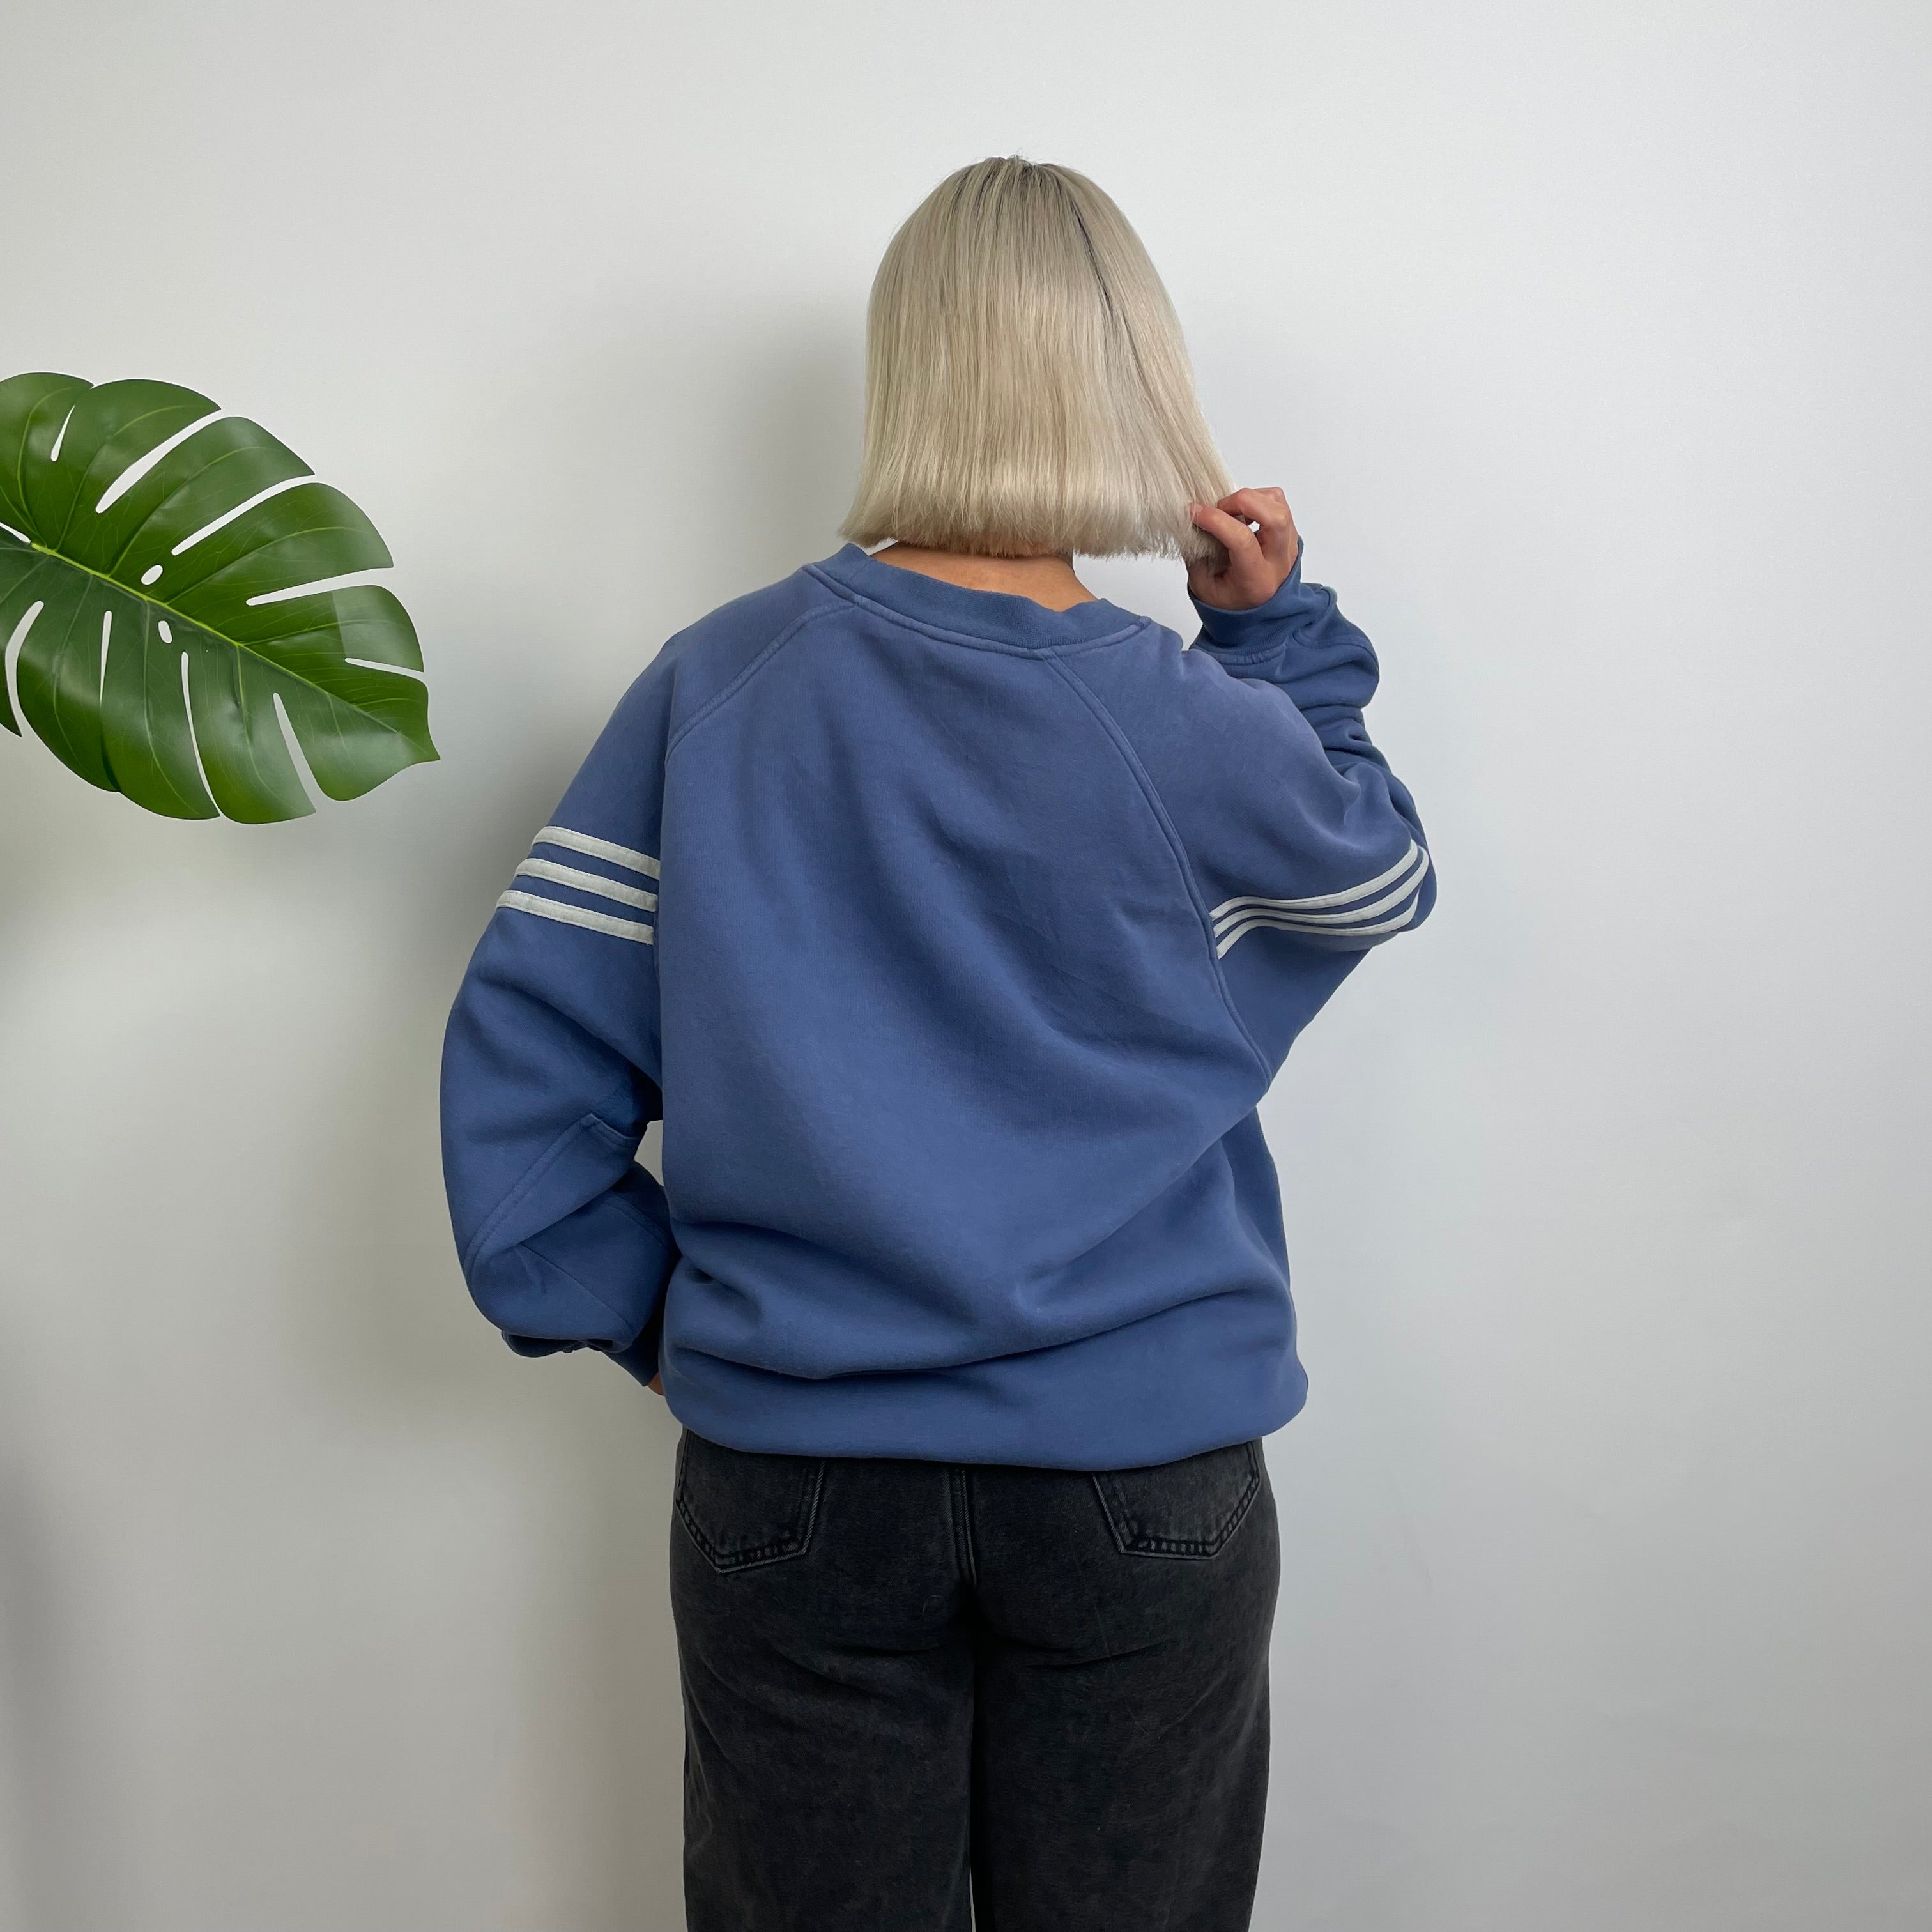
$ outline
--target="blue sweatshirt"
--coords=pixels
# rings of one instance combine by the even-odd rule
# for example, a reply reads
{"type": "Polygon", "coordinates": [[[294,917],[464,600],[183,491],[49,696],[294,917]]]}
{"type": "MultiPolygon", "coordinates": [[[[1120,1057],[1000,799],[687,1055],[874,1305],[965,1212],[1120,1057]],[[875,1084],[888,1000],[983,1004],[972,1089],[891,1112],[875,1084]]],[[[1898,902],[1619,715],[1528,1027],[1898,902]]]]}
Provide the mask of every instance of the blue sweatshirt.
{"type": "Polygon", "coordinates": [[[476,1304],[520,1353],[604,1350],[643,1381],[659,1369],[671,1411],[696,1433],[742,1450],[1103,1468],[1156,1462],[1268,1433],[1304,1402],[1275,1170],[1255,1111],[1298,1034],[1370,948],[1426,916],[1435,884],[1415,810],[1363,727],[1378,670],[1370,644],[1299,567],[1266,605],[1234,614],[1204,608],[1197,644],[1103,600],[1056,613],[1024,598],[950,586],[846,548],[678,634],[634,682],[498,902],[464,980],[446,1033],[442,1090],[445,1170],[460,1263],[476,1304]],[[663,1186],[633,1159],[647,1126],[662,1118],[663,1186]]]}

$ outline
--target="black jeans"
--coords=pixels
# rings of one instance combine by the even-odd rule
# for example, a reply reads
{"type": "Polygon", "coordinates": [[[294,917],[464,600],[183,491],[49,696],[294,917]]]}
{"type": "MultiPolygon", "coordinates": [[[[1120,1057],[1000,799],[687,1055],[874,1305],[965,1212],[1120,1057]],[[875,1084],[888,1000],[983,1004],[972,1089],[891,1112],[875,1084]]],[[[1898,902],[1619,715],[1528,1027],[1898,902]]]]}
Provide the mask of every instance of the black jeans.
{"type": "Polygon", "coordinates": [[[1268,1754],[1268,1652],[1280,1569],[1275,1504],[1258,1443],[1245,1443],[1156,1466],[1095,1474],[1033,1468],[750,1454],[685,1432],[680,1446],[670,1566],[686,1717],[685,1880],[690,1932],[1234,1932],[1250,1924],[1263,1823],[1268,1754]]]}

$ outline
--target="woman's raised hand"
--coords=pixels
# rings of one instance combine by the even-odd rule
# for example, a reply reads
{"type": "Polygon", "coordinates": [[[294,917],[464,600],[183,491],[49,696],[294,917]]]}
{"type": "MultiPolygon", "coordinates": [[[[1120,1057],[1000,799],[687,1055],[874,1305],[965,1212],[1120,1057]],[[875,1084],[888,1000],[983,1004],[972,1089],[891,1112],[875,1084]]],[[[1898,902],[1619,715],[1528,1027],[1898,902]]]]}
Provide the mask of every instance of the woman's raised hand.
{"type": "Polygon", "coordinates": [[[1240,489],[1213,506],[1198,502],[1190,506],[1192,522],[1222,544],[1226,560],[1218,568],[1210,562],[1190,563],[1186,574],[1191,595],[1202,604],[1228,610],[1250,609],[1269,601],[1293,568],[1300,542],[1282,490],[1271,488],[1240,489]]]}

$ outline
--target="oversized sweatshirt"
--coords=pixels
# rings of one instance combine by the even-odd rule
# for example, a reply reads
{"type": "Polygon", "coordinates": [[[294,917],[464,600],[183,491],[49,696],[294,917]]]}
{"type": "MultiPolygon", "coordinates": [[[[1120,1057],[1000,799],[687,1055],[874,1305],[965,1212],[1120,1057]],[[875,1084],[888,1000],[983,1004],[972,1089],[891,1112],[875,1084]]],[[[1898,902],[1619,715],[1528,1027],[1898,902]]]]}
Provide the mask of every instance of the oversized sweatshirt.
{"type": "Polygon", "coordinates": [[[632,684],[496,903],[463,980],[447,1030],[442,1091],[446,1177],[460,1264],[476,1304],[521,1354],[596,1348],[662,1389],[681,1423],[744,1450],[1107,1468],[1157,1462],[1272,1432],[1304,1402],[1276,1172],[1256,1111],[1297,1035],[1369,950],[1426,917],[1436,886],[1420,824],[1362,722],[1378,674],[1370,641],[1297,567],[1266,605],[1232,614],[1202,606],[1195,643],[1102,599],[1055,612],[1024,598],[947,585],[848,548],[719,609],[670,640],[632,684]],[[662,1185],[634,1158],[648,1126],[661,1118],[662,1185]]]}

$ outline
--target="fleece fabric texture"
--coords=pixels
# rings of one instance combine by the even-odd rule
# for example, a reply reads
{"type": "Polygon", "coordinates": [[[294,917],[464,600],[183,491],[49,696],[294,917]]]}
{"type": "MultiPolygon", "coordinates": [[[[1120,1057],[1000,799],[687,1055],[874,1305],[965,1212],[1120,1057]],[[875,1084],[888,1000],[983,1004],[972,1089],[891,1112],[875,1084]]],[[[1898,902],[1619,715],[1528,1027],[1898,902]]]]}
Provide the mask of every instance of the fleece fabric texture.
{"type": "Polygon", "coordinates": [[[1266,605],[1233,614],[1203,607],[1196,643],[1102,599],[1056,613],[1025,598],[946,585],[849,547],[715,612],[671,640],[632,685],[498,902],[463,980],[446,1034],[442,1094],[446,1177],[460,1263],[476,1304],[520,1353],[596,1348],[662,1388],[677,1419],[711,1442],[746,1450],[1105,1469],[1160,1463],[1268,1434],[1304,1401],[1275,1170],[1255,1111],[1297,1035],[1370,948],[1427,916],[1436,884],[1420,821],[1362,722],[1378,672],[1369,640],[1297,566],[1266,605]],[[662,1119],[662,1186],[634,1158],[648,1125],[662,1119]]]}

